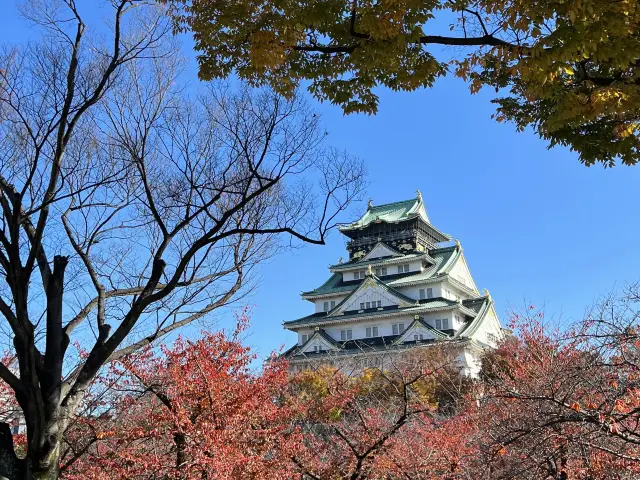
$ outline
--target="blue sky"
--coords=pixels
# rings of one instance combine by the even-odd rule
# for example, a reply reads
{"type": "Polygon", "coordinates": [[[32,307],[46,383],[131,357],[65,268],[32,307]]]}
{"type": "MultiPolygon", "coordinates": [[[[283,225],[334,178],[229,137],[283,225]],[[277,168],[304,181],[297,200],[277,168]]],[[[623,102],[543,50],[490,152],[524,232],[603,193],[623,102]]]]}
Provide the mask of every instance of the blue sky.
{"type": "MultiPolygon", "coordinates": [[[[567,321],[578,319],[597,297],[631,281],[640,280],[640,227],[637,196],[640,183],[640,166],[605,169],[599,166],[587,168],[580,164],[575,154],[564,148],[546,149],[546,144],[531,132],[517,133],[512,124],[499,124],[491,120],[493,91],[471,96],[463,82],[450,77],[438,81],[433,89],[407,93],[380,91],[380,110],[376,116],[356,115],[344,116],[338,108],[313,101],[329,133],[329,143],[365,159],[369,175],[367,196],[377,204],[412,198],[420,188],[433,225],[461,241],[472,272],[480,289],[489,288],[504,323],[509,309],[532,303],[567,321]]],[[[259,282],[247,302],[253,306],[253,325],[247,341],[262,355],[296,340],[294,334],[283,331],[280,322],[312,313],[313,305],[299,298],[299,292],[317,287],[329,277],[327,266],[346,254],[344,238],[333,231],[326,246],[309,246],[277,256],[261,268],[259,282]]],[[[18,19],[13,6],[5,6],[0,23],[0,42],[17,42],[29,35],[25,24],[18,19]]],[[[225,325],[231,316],[227,311],[218,325],[225,325]]],[[[363,203],[354,213],[354,218],[366,207],[363,203]]]]}
{"type": "MultiPolygon", "coordinates": [[[[324,104],[320,108],[334,144],[364,158],[368,166],[370,186],[368,192],[375,204],[414,197],[416,188],[421,189],[432,224],[461,241],[471,270],[480,289],[489,288],[504,323],[509,309],[523,306],[525,301],[539,306],[544,304],[548,313],[566,321],[578,319],[597,297],[626,282],[640,280],[639,224],[637,193],[640,180],[640,167],[587,168],[580,164],[575,154],[563,148],[546,149],[546,145],[531,132],[517,133],[513,125],[496,123],[491,120],[490,92],[470,97],[463,82],[447,78],[439,81],[432,90],[409,93],[382,92],[380,112],[375,117],[361,116],[344,117],[338,109],[324,104]]],[[[312,305],[298,298],[299,292],[318,286],[328,278],[327,266],[345,254],[345,240],[335,231],[326,246],[308,246],[293,254],[280,256],[263,269],[264,283],[255,295],[254,340],[263,350],[284,340],[293,342],[293,334],[281,335],[279,325],[280,319],[292,319],[312,312],[312,305]]]]}

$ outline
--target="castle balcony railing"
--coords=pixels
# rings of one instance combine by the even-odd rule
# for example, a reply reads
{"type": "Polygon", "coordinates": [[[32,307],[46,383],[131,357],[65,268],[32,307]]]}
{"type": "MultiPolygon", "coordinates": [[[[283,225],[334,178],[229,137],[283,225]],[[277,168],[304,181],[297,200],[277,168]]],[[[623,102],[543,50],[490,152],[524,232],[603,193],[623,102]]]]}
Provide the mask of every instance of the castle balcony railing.
{"type": "Polygon", "coordinates": [[[380,241],[385,243],[419,237],[428,243],[435,246],[437,240],[430,235],[419,229],[406,229],[403,230],[360,237],[347,242],[347,248],[350,249],[357,248],[364,245],[371,245],[372,243],[376,243],[380,241]]]}
{"type": "Polygon", "coordinates": [[[382,233],[369,236],[365,236],[350,240],[347,244],[348,247],[357,247],[373,243],[380,241],[384,242],[407,239],[417,235],[418,231],[417,229],[407,229],[399,231],[387,233],[382,233]]]}

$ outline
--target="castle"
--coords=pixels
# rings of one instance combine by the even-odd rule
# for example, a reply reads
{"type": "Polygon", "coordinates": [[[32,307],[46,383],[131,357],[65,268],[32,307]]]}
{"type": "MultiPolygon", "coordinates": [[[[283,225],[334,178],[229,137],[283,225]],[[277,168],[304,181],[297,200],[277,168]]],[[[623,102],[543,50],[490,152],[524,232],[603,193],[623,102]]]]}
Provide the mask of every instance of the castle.
{"type": "Polygon", "coordinates": [[[463,374],[474,376],[479,372],[481,355],[486,349],[495,347],[503,333],[492,299],[487,290],[481,295],[470,273],[460,242],[456,240],[454,245],[442,246],[444,242],[451,243],[451,237],[435,228],[430,222],[419,190],[415,199],[374,206],[371,202],[363,216],[355,222],[339,227],[340,232],[348,238],[347,248],[349,260],[329,266],[331,276],[323,285],[301,294],[302,298],[314,304],[316,312],[305,317],[283,322],[285,328],[297,333],[299,342],[284,353],[293,372],[325,364],[342,367],[347,365],[357,369],[372,367],[383,368],[384,358],[409,348],[424,348],[439,342],[452,348],[463,374]]]}

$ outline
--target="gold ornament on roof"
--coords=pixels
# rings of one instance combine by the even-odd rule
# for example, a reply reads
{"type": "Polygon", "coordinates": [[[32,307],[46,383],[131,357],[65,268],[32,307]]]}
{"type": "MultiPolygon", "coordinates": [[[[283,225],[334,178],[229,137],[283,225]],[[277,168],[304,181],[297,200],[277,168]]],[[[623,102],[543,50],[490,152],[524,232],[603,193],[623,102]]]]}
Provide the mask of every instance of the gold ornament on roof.
{"type": "Polygon", "coordinates": [[[456,247],[462,251],[462,247],[460,242],[459,239],[456,239],[455,241],[456,247]]]}
{"type": "Polygon", "coordinates": [[[369,199],[368,202],[368,209],[371,209],[373,206],[372,199],[369,199]]]}
{"type": "Polygon", "coordinates": [[[418,200],[422,201],[422,195],[419,189],[416,190],[417,198],[418,200]]]}
{"type": "Polygon", "coordinates": [[[339,257],[338,262],[338,264],[342,264],[343,260],[343,257],[339,257]]]}
{"type": "Polygon", "coordinates": [[[484,289],[483,290],[484,296],[490,300],[491,302],[492,298],[488,290],[486,288],[484,289]]]}
{"type": "Polygon", "coordinates": [[[367,268],[367,274],[368,276],[372,276],[373,274],[372,267],[370,263],[367,268]]]}

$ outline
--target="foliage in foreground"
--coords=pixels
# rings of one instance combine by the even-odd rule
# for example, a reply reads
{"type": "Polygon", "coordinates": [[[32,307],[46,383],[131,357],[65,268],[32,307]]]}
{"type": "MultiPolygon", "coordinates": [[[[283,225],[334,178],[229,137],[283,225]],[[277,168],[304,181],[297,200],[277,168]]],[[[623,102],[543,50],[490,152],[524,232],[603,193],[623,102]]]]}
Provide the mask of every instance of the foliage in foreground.
{"type": "Polygon", "coordinates": [[[237,479],[290,478],[381,478],[411,471],[413,478],[426,478],[459,470],[458,460],[448,452],[450,447],[464,455],[464,434],[473,428],[462,419],[442,417],[438,411],[438,393],[434,380],[455,386],[448,356],[435,351],[397,363],[392,372],[366,371],[361,376],[350,377],[328,367],[290,378],[284,362],[268,362],[260,373],[251,372],[250,365],[255,356],[237,340],[247,324],[243,318],[233,335],[226,337],[223,333],[207,334],[194,343],[181,339],[158,355],[148,350],[121,360],[102,380],[103,392],[109,391],[112,396],[106,403],[102,395],[96,395],[95,416],[84,416],[67,440],[67,449],[63,459],[63,476],[68,479],[131,478],[147,479],[160,478],[188,479],[193,478],[237,479]],[[407,448],[411,448],[415,455],[406,457],[407,448]]]}
{"type": "Polygon", "coordinates": [[[302,81],[309,81],[309,89],[316,97],[339,105],[347,112],[375,113],[378,107],[377,86],[407,91],[433,86],[436,79],[451,70],[468,82],[473,93],[485,85],[505,93],[494,101],[498,106],[496,119],[514,121],[519,130],[531,125],[551,145],[567,145],[579,153],[581,162],[590,165],[599,161],[611,167],[618,158],[630,166],[640,161],[640,6],[636,0],[544,0],[535,2],[519,0],[242,0],[231,2],[215,0],[167,0],[175,6],[175,18],[180,28],[193,32],[202,79],[225,77],[233,71],[252,82],[268,84],[288,95],[302,81]],[[449,35],[434,35],[440,26],[435,17],[453,15],[455,19],[449,35]],[[448,59],[438,59],[439,46],[457,47],[448,59]]]}
{"type": "Polygon", "coordinates": [[[640,475],[640,342],[637,312],[640,288],[633,286],[620,298],[608,298],[583,321],[564,330],[549,328],[541,312],[531,309],[526,316],[514,315],[511,321],[516,333],[485,358],[480,380],[462,381],[448,352],[435,347],[395,359],[384,372],[372,369],[351,377],[328,366],[289,377],[284,363],[270,362],[260,374],[249,370],[252,352],[237,341],[246,320],[231,337],[209,333],[195,343],[180,341],[159,356],[147,352],[119,363],[109,376],[116,376],[117,392],[106,417],[87,420],[93,434],[78,437],[76,446],[71,441],[65,458],[78,457],[64,472],[68,478],[100,478],[107,470],[113,478],[257,478],[372,479],[395,478],[430,479],[632,479],[640,475]],[[91,437],[91,445],[79,446],[91,437]]]}
{"type": "Polygon", "coordinates": [[[223,332],[206,334],[194,342],[178,339],[171,348],[163,348],[160,354],[147,350],[128,357],[114,366],[102,382],[117,394],[110,402],[100,404],[96,411],[102,410],[98,417],[84,418],[68,447],[65,457],[64,479],[133,478],[146,479],[169,478],[291,478],[291,465],[285,458],[301,440],[298,429],[290,423],[297,413],[294,407],[276,401],[288,382],[286,366],[280,363],[268,363],[260,374],[251,373],[250,364],[256,357],[237,339],[246,326],[246,317],[242,317],[235,331],[228,339],[223,332]]]}
{"type": "MultiPolygon", "coordinates": [[[[122,358],[94,383],[81,412],[64,435],[60,466],[63,479],[243,479],[247,478],[374,479],[405,478],[430,480],[481,479],[631,480],[640,474],[640,342],[637,305],[640,301],[640,287],[634,285],[620,298],[608,298],[585,319],[569,329],[553,329],[536,309],[510,319],[516,334],[505,339],[499,348],[485,357],[480,378],[473,381],[458,376],[453,359],[446,350],[433,347],[395,357],[384,372],[372,368],[351,376],[328,366],[290,376],[285,362],[269,361],[260,372],[251,368],[255,355],[240,342],[248,320],[242,315],[233,333],[207,333],[195,341],[181,339],[159,351],[147,350],[122,358]]],[[[16,405],[5,390],[3,412],[15,412],[16,405]]]]}
{"type": "Polygon", "coordinates": [[[485,359],[482,397],[479,403],[477,427],[488,434],[478,440],[478,448],[490,467],[489,478],[558,479],[634,479],[640,475],[640,344],[638,316],[639,288],[636,284],[620,298],[608,297],[583,321],[568,330],[555,330],[545,326],[542,311],[523,318],[515,316],[512,322],[517,334],[485,359]]]}

